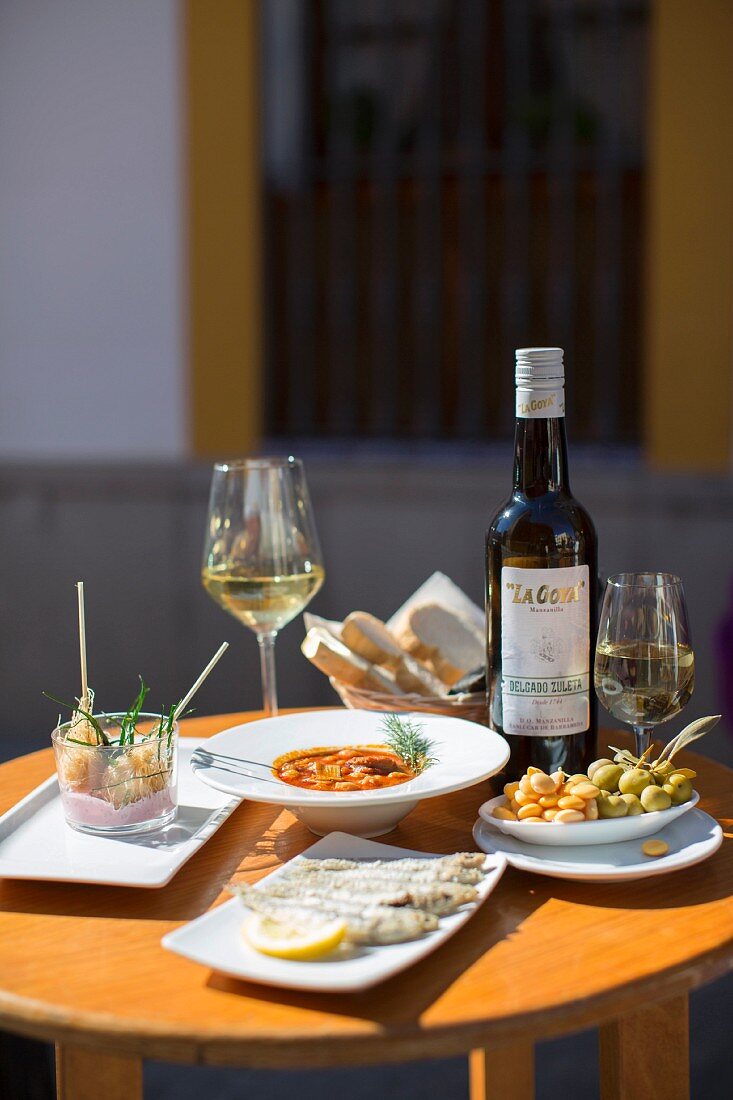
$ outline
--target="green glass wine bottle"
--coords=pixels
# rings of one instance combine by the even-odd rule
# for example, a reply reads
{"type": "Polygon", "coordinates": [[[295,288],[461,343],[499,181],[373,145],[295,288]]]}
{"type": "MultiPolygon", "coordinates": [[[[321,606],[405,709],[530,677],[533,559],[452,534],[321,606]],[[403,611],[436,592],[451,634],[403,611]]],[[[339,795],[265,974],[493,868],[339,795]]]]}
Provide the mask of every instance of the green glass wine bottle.
{"type": "Polygon", "coordinates": [[[513,493],[493,517],[486,539],[487,687],[490,725],[505,736],[512,749],[506,777],[519,778],[531,764],[549,772],[561,767],[570,774],[584,770],[594,757],[597,729],[597,707],[590,674],[597,627],[597,538],[591,518],[571,492],[568,475],[565,417],[563,351],[558,348],[529,348],[516,351],[516,421],[513,493]]]}

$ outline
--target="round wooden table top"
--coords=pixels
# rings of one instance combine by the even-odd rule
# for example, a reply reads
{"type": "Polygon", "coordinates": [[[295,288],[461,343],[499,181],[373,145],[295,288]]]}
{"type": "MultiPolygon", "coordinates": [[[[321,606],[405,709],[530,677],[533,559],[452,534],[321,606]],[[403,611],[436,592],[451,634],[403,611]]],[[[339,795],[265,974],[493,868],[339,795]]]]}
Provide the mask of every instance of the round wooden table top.
{"type": "MultiPolygon", "coordinates": [[[[698,770],[703,808],[721,822],[726,836],[722,847],[708,862],[678,873],[625,884],[584,884],[531,875],[509,868],[490,899],[456,936],[415,967],[362,994],[324,995],[275,989],[227,978],[162,949],[161,936],[226,899],[223,886],[236,872],[254,881],[310,845],[315,838],[288,811],[270,805],[243,803],[166,887],[156,890],[4,880],[0,884],[0,1026],[27,1035],[175,1061],[274,1067],[352,1064],[457,1054],[499,1043],[540,1039],[608,1021],[652,1001],[677,996],[718,976],[733,964],[733,772],[692,753],[687,762],[698,770]]],[[[385,840],[398,846],[440,853],[475,848],[470,834],[480,803],[492,794],[487,783],[423,803],[385,840]]],[[[51,750],[45,750],[0,766],[0,813],[53,772],[51,750]]],[[[259,714],[242,714],[188,720],[184,733],[202,737],[259,714]]]]}

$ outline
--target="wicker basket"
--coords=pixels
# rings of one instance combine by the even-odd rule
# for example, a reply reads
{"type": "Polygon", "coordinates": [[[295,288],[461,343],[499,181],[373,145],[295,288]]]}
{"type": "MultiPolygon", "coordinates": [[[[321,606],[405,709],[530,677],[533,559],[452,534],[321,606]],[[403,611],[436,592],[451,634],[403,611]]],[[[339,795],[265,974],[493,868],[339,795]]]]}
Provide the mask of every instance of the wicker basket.
{"type": "Polygon", "coordinates": [[[486,698],[484,693],[463,694],[453,697],[410,694],[395,695],[357,687],[337,680],[331,677],[330,683],[347,708],[377,711],[395,711],[399,712],[412,711],[441,714],[487,724],[486,698]]]}

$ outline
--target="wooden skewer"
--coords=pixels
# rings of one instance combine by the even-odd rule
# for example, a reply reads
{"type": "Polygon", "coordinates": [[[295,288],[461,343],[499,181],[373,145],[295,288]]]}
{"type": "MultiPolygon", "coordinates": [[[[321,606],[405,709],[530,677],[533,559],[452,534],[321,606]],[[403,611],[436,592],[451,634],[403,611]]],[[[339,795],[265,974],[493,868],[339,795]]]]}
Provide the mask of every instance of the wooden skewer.
{"type": "Polygon", "coordinates": [[[224,642],[194,683],[186,695],[179,703],[173,715],[173,721],[176,721],[201,685],[206,679],[228,647],[229,643],[224,642]]]}
{"type": "Polygon", "coordinates": [[[81,677],[81,695],[80,704],[83,709],[88,709],[89,701],[89,693],[87,669],[86,637],[85,622],[84,593],[84,582],[80,581],[76,584],[78,596],[78,609],[81,677]]]}

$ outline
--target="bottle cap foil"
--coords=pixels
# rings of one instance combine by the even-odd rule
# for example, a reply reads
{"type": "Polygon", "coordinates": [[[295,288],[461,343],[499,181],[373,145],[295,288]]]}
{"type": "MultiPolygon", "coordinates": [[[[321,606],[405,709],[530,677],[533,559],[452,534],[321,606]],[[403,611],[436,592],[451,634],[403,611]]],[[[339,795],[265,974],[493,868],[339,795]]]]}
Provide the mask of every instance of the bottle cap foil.
{"type": "Polygon", "coordinates": [[[515,354],[516,358],[515,379],[517,385],[526,387],[538,382],[551,381],[555,384],[564,382],[563,348],[554,347],[517,348],[515,354]]]}

